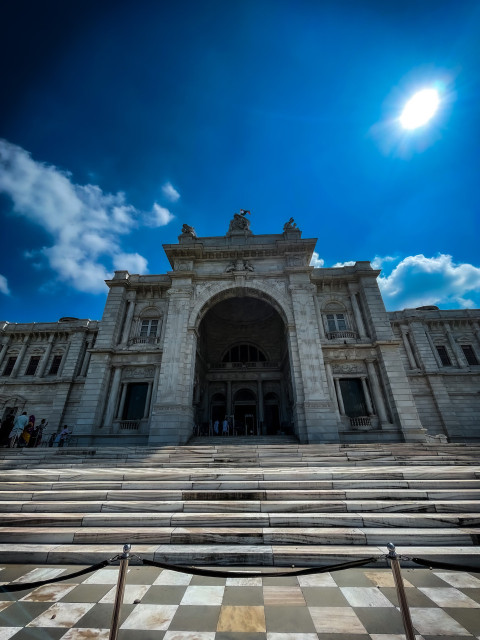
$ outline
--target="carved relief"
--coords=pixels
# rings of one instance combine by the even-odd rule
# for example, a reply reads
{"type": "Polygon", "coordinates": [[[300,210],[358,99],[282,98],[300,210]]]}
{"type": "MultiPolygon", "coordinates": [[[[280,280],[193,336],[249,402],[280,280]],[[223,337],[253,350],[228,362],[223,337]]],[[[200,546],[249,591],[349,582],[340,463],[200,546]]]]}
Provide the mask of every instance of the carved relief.
{"type": "Polygon", "coordinates": [[[352,373],[365,373],[365,366],[361,363],[352,363],[350,364],[332,364],[333,373],[345,373],[343,374],[352,373]]]}
{"type": "Polygon", "coordinates": [[[151,367],[129,367],[125,368],[123,375],[124,378],[150,378],[154,377],[155,369],[152,365],[151,367]]]}

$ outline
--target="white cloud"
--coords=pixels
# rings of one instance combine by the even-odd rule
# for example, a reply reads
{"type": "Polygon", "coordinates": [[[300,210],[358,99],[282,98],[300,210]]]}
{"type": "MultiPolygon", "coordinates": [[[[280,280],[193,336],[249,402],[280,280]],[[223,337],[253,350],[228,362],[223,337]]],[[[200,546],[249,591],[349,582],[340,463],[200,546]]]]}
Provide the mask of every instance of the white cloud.
{"type": "Polygon", "coordinates": [[[7,279],[6,277],[0,274],[0,293],[7,295],[11,294],[10,293],[10,292],[7,279]]]}
{"type": "Polygon", "coordinates": [[[122,252],[120,245],[121,236],[130,233],[133,228],[143,224],[156,227],[168,224],[174,217],[169,211],[155,203],[151,212],[142,212],[126,202],[125,194],[121,192],[114,194],[104,193],[99,186],[90,184],[84,185],[75,184],[68,173],[57,168],[34,160],[27,151],[4,140],[0,140],[0,190],[12,199],[14,213],[21,215],[44,228],[53,238],[52,246],[44,247],[39,253],[48,260],[50,267],[58,274],[58,278],[81,291],[96,293],[106,290],[103,281],[112,275],[104,263],[120,268],[135,267],[135,271],[146,272],[147,261],[137,253],[129,254],[122,252]]]}
{"type": "Polygon", "coordinates": [[[152,211],[146,217],[144,221],[147,226],[156,227],[165,226],[174,219],[174,215],[167,209],[155,203],[153,206],[152,211]]]}
{"type": "Polygon", "coordinates": [[[179,200],[180,198],[180,194],[173,186],[169,181],[162,186],[162,191],[164,196],[171,202],[175,202],[179,200]]]}
{"type": "Polygon", "coordinates": [[[382,269],[384,263],[395,261],[396,259],[395,257],[389,256],[379,257],[381,256],[375,256],[375,257],[371,262],[372,269],[382,269]]]}
{"type": "Polygon", "coordinates": [[[480,268],[467,263],[455,264],[450,255],[440,254],[435,257],[427,258],[422,254],[410,256],[399,262],[388,276],[379,276],[378,281],[388,309],[412,308],[427,305],[449,305],[453,307],[469,308],[477,304],[472,299],[472,294],[480,293],[480,268]]]}
{"type": "Polygon", "coordinates": [[[131,254],[120,253],[115,256],[113,260],[115,268],[119,270],[127,270],[131,273],[144,274],[148,272],[147,261],[144,257],[137,253],[131,254]]]}
{"type": "Polygon", "coordinates": [[[333,267],[330,268],[337,268],[349,266],[353,266],[357,263],[354,261],[348,261],[344,262],[338,262],[331,266],[333,267]]]}
{"type": "Polygon", "coordinates": [[[310,266],[312,266],[316,268],[320,268],[324,267],[324,259],[320,258],[318,253],[317,252],[313,252],[312,258],[310,264],[310,266]]]}

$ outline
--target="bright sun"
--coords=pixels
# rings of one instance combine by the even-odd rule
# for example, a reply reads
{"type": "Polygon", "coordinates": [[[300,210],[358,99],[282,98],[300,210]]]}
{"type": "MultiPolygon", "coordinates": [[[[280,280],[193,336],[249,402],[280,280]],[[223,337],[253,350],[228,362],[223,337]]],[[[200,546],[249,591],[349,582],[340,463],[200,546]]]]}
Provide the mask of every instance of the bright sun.
{"type": "Polygon", "coordinates": [[[433,89],[425,89],[416,93],[406,104],[400,118],[400,122],[404,129],[415,129],[427,123],[434,115],[438,108],[440,100],[437,90],[433,89]]]}

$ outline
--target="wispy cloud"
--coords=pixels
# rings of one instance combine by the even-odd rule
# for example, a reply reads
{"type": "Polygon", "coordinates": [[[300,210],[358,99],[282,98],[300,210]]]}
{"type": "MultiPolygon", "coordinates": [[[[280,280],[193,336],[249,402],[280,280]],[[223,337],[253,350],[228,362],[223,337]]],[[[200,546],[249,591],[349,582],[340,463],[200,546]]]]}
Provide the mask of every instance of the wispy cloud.
{"type": "Polygon", "coordinates": [[[180,194],[173,186],[169,181],[162,186],[162,192],[166,199],[173,203],[174,202],[178,201],[180,198],[180,194]]]}
{"type": "Polygon", "coordinates": [[[353,266],[355,265],[355,261],[347,261],[343,262],[338,262],[333,265],[332,264],[332,268],[337,268],[349,266],[353,266]]]}
{"type": "Polygon", "coordinates": [[[397,264],[388,276],[379,276],[378,282],[387,306],[390,310],[416,307],[426,305],[448,305],[454,307],[470,308],[479,304],[479,299],[475,294],[480,294],[480,269],[468,263],[455,264],[451,255],[441,254],[430,258],[420,255],[406,257],[397,264]]]}
{"type": "Polygon", "coordinates": [[[154,204],[151,212],[142,212],[126,201],[125,193],[119,192],[115,194],[105,193],[98,185],[80,185],[73,182],[70,174],[55,167],[34,160],[27,151],[4,140],[0,140],[0,191],[8,195],[13,203],[13,212],[25,217],[44,228],[52,237],[52,245],[40,251],[61,280],[81,291],[95,293],[106,290],[103,281],[111,275],[111,265],[118,268],[130,268],[145,273],[147,269],[147,260],[138,254],[123,253],[120,239],[141,224],[156,227],[168,224],[174,217],[169,210],[154,204]]]}
{"type": "Polygon", "coordinates": [[[6,277],[0,274],[0,293],[7,295],[11,294],[10,293],[10,292],[7,279],[6,277]]]}

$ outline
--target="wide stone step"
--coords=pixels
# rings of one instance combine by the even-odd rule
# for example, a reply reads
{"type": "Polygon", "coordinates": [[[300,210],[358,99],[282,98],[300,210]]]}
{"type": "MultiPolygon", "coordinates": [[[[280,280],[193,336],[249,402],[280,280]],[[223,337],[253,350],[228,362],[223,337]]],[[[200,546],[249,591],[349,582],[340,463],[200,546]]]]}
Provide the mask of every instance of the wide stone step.
{"type": "Polygon", "coordinates": [[[368,480],[354,478],[350,480],[270,480],[218,481],[164,480],[160,481],[98,480],[57,481],[5,482],[0,484],[5,494],[16,491],[26,493],[40,491],[52,492],[57,496],[59,492],[79,490],[89,494],[98,490],[107,493],[111,491],[164,491],[177,495],[176,491],[187,491],[198,494],[205,492],[227,493],[236,492],[277,492],[279,496],[289,491],[298,492],[303,495],[312,493],[343,497],[347,496],[347,491],[353,497],[365,494],[380,498],[384,493],[398,497],[418,493],[418,497],[435,492],[436,497],[446,497],[451,493],[461,495],[468,493],[473,496],[473,492],[480,491],[480,483],[478,479],[451,479],[368,480]]]}
{"type": "Polygon", "coordinates": [[[328,527],[397,527],[411,527],[417,529],[468,527],[475,529],[480,536],[480,513],[401,513],[282,513],[239,512],[235,513],[189,513],[168,511],[116,512],[106,510],[95,512],[18,512],[0,513],[0,526],[25,526],[60,527],[65,526],[116,527],[142,527],[146,526],[163,527],[176,526],[191,527],[280,527],[284,528],[307,527],[323,528],[328,527]]]}
{"type": "Polygon", "coordinates": [[[10,501],[20,502],[29,501],[49,501],[108,500],[117,501],[148,500],[169,501],[228,502],[281,501],[290,502],[307,501],[315,505],[320,501],[331,501],[346,500],[354,502],[359,500],[380,502],[385,501],[391,503],[396,502],[445,500],[456,502],[463,500],[480,501],[480,489],[429,489],[424,491],[413,489],[380,489],[376,490],[360,489],[332,490],[255,490],[247,489],[243,490],[195,491],[187,489],[117,489],[95,489],[90,486],[80,489],[61,488],[57,487],[53,490],[41,490],[25,491],[16,486],[0,492],[0,504],[10,501]]]}
{"type": "MultiPolygon", "coordinates": [[[[76,512],[122,512],[127,511],[148,512],[223,513],[248,512],[277,513],[382,512],[417,513],[431,512],[435,513],[480,512],[480,500],[413,500],[409,501],[377,500],[276,500],[265,501],[255,500],[189,501],[180,499],[172,500],[137,500],[133,494],[129,500],[116,500],[110,497],[103,500],[79,500],[77,495],[61,501],[62,510],[76,512]]],[[[51,496],[49,501],[44,501],[20,498],[16,501],[0,501],[0,513],[9,512],[57,512],[60,503],[51,496]]]]}
{"type": "MultiPolygon", "coordinates": [[[[217,544],[230,545],[234,544],[275,545],[290,544],[303,545],[346,545],[385,544],[392,538],[397,544],[410,545],[417,542],[420,534],[417,529],[399,528],[366,528],[362,529],[342,527],[308,528],[224,528],[144,527],[115,527],[105,528],[85,527],[78,529],[74,527],[59,527],[53,530],[34,527],[0,527],[0,543],[7,543],[14,539],[16,543],[101,544],[125,543],[138,544],[217,544]]],[[[475,530],[468,528],[450,529],[435,528],[427,532],[421,531],[422,544],[454,546],[466,546],[473,545],[476,534],[475,530]]]]}
{"type": "MultiPolygon", "coordinates": [[[[385,567],[385,560],[388,550],[385,544],[373,545],[185,545],[160,544],[135,544],[131,551],[144,559],[181,565],[231,566],[276,566],[281,567],[304,566],[326,566],[370,557],[374,558],[370,566],[385,567]]],[[[123,544],[91,544],[75,545],[23,543],[15,545],[0,544],[0,563],[23,563],[27,557],[30,563],[48,564],[92,564],[111,558],[121,553],[123,544]]],[[[427,558],[465,564],[480,568],[480,547],[412,545],[397,545],[397,551],[402,557],[402,567],[417,566],[408,558],[415,557],[427,558]]]]}
{"type": "Polygon", "coordinates": [[[368,487],[371,480],[400,480],[427,479],[431,481],[435,479],[445,480],[458,479],[480,479],[480,468],[477,462],[477,466],[468,467],[460,466],[430,468],[422,466],[398,467],[390,470],[383,467],[344,469],[340,467],[318,468],[291,470],[286,474],[284,469],[256,469],[232,467],[216,471],[179,468],[135,468],[121,467],[112,469],[102,468],[87,469],[67,467],[63,466],[57,470],[50,469],[34,470],[13,469],[7,473],[0,473],[0,482],[7,482],[15,480],[25,482],[48,480],[53,482],[60,481],[108,480],[179,481],[215,481],[219,482],[244,481],[285,481],[287,476],[293,481],[305,480],[316,481],[325,481],[354,480],[368,487]]]}

